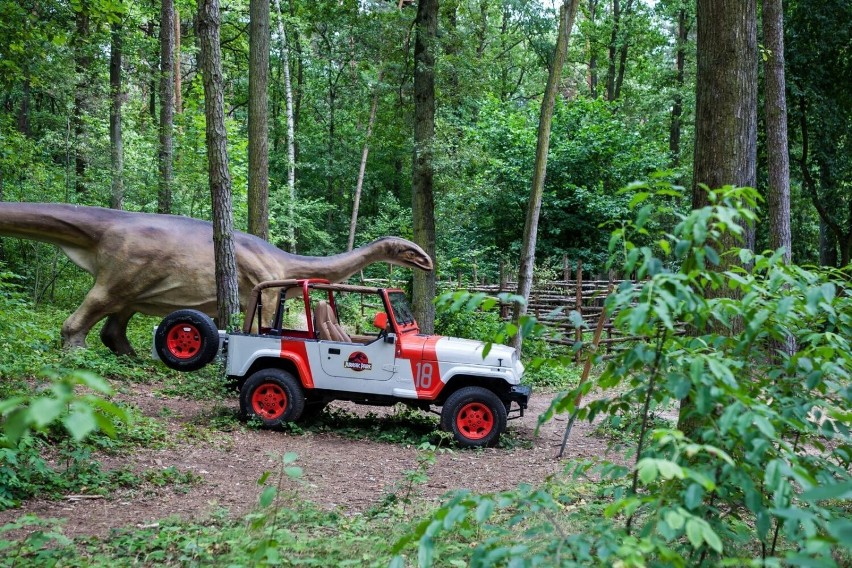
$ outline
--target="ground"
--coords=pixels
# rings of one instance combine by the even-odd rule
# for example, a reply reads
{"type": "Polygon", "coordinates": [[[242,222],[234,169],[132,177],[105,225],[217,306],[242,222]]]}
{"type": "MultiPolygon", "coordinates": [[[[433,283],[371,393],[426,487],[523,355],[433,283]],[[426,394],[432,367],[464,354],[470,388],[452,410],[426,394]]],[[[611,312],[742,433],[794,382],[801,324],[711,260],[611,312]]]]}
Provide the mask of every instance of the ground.
{"type": "MultiPolygon", "coordinates": [[[[190,485],[123,489],[104,498],[66,497],[63,501],[32,499],[16,509],[0,512],[0,526],[26,514],[66,519],[64,531],[67,536],[107,535],[112,528],[154,525],[158,520],[175,515],[185,519],[200,519],[225,507],[233,516],[247,512],[256,504],[261,489],[257,481],[265,471],[281,471],[281,456],[289,451],[299,455],[296,464],[304,470],[300,483],[285,479],[301,496],[321,506],[348,514],[359,514],[382,502],[389,495],[405,492],[406,476],[418,468],[418,449],[412,444],[345,437],[333,432],[285,432],[256,429],[239,425],[225,432],[209,427],[213,416],[236,411],[237,398],[215,403],[162,395],[156,384],[135,384],[124,386],[118,398],[139,408],[142,413],[164,422],[176,443],[164,450],[142,449],[120,455],[97,456],[107,469],[129,466],[136,471],[171,468],[197,475],[201,482],[190,485]]],[[[607,452],[607,441],[592,434],[589,424],[576,422],[562,460],[557,458],[567,420],[563,415],[543,426],[537,437],[534,433],[538,416],[546,410],[554,394],[535,392],[525,416],[509,423],[509,443],[504,447],[475,450],[456,449],[437,455],[437,461],[428,468],[428,482],[413,489],[415,498],[436,501],[451,489],[465,488],[482,493],[511,489],[521,482],[537,483],[563,470],[567,459],[604,457],[607,452]]],[[[363,416],[370,411],[378,414],[377,420],[386,420],[394,410],[336,402],[330,406],[363,416]]]]}

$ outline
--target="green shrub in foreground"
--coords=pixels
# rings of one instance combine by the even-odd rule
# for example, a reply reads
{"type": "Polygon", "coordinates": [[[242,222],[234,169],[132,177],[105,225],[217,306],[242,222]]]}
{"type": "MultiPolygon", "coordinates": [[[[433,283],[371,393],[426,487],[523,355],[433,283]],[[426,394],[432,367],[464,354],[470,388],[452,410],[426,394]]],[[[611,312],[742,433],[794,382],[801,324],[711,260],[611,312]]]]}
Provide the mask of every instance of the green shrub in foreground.
{"type": "MultiPolygon", "coordinates": [[[[554,400],[543,421],[560,412],[573,412],[580,421],[619,414],[639,400],[642,406],[640,430],[629,468],[611,463],[578,465],[572,472],[581,477],[595,473],[610,493],[604,514],[590,523],[583,511],[571,511],[546,488],[524,487],[498,495],[459,494],[428,517],[394,548],[400,553],[416,540],[418,565],[431,566],[436,558],[436,543],[443,532],[476,531],[469,551],[440,562],[462,562],[474,566],[643,566],[788,565],[833,566],[852,564],[852,440],[849,427],[852,419],[852,348],[852,288],[848,272],[784,266],[780,252],[756,256],[746,250],[724,248],[723,241],[742,234],[741,224],[753,221],[754,191],[730,188],[711,194],[711,205],[684,215],[672,234],[661,235],[653,247],[633,244],[634,235],[649,243],[646,224],[654,210],[649,204],[641,209],[636,222],[614,232],[610,247],[625,273],[637,272],[642,287],[624,285],[607,298],[607,310],[615,316],[614,324],[624,335],[644,337],[606,363],[603,373],[595,380],[554,400]],[[680,403],[680,428],[649,428],[652,412],[673,402],[680,403]],[[576,394],[598,388],[608,395],[575,409],[576,394]],[[497,511],[513,515],[509,526],[492,522],[497,511]],[[686,324],[689,334],[680,334],[677,327],[686,324]],[[782,347],[793,344],[797,347],[788,354],[782,347]],[[571,530],[581,520],[582,531],[571,530]],[[729,262],[738,259],[747,269],[729,262]]],[[[637,193],[632,205],[672,191],[662,186],[637,193]]],[[[405,565],[400,555],[393,566],[405,565]]]]}

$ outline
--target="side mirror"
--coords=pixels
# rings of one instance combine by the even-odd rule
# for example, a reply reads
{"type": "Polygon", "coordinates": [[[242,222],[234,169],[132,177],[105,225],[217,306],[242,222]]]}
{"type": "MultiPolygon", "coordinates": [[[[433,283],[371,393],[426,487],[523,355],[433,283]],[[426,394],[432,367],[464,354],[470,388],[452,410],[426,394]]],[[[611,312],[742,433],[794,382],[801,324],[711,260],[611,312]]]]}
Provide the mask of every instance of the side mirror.
{"type": "Polygon", "coordinates": [[[386,330],[388,323],[388,315],[384,312],[377,312],[374,317],[373,323],[374,327],[375,327],[381,330],[386,330]]]}

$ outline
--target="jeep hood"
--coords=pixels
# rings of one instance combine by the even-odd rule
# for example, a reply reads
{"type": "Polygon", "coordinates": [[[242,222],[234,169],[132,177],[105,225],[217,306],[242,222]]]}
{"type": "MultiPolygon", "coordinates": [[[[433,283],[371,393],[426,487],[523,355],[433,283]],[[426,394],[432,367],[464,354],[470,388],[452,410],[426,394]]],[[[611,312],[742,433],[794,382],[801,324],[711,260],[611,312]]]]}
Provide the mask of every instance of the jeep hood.
{"type": "Polygon", "coordinates": [[[441,337],[436,345],[437,357],[440,362],[479,365],[498,367],[513,367],[516,360],[514,348],[495,343],[491,343],[491,348],[486,357],[483,358],[486,343],[480,341],[451,337],[441,337]]]}

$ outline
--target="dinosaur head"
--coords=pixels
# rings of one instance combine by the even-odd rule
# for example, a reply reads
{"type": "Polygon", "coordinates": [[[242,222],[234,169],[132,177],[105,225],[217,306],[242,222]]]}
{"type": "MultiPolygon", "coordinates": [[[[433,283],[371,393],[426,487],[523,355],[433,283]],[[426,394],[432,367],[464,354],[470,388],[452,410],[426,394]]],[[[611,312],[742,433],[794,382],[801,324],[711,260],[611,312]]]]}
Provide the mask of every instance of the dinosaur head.
{"type": "Polygon", "coordinates": [[[427,253],[419,246],[414,242],[398,237],[385,237],[373,242],[381,248],[383,260],[391,263],[410,268],[418,268],[425,271],[430,271],[434,269],[434,263],[427,253]]]}

